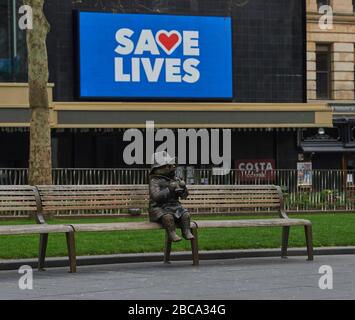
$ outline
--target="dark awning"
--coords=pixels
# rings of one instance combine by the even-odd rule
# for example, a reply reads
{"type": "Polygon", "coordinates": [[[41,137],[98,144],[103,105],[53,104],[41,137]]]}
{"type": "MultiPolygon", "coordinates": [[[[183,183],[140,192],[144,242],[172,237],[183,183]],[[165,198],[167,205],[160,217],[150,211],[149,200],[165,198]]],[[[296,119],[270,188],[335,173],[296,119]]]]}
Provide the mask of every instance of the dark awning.
{"type": "Polygon", "coordinates": [[[156,127],[167,128],[294,128],[317,127],[332,127],[332,111],[326,104],[304,103],[249,103],[244,104],[236,103],[204,103],[200,102],[188,103],[156,103],[120,102],[53,102],[53,109],[56,115],[54,127],[61,128],[77,128],[84,127],[89,128],[110,127],[114,128],[145,127],[145,121],[154,120],[156,127]]]}
{"type": "Polygon", "coordinates": [[[303,146],[302,148],[305,153],[315,152],[330,153],[335,153],[351,152],[355,152],[355,148],[345,148],[341,146],[321,146],[317,145],[319,146],[303,146]]]}

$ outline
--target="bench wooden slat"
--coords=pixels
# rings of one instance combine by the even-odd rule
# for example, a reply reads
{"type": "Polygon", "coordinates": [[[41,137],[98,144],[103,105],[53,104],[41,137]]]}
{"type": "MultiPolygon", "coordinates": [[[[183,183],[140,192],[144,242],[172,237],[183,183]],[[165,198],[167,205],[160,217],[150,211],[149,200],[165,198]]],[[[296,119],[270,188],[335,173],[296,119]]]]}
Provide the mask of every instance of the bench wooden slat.
{"type": "Polygon", "coordinates": [[[206,200],[213,201],[223,200],[224,201],[232,201],[236,202],[243,201],[249,201],[254,202],[260,200],[274,202],[280,202],[280,199],[275,197],[269,197],[271,198],[265,197],[246,197],[248,196],[242,197],[222,197],[224,196],[216,197],[207,196],[203,197],[194,197],[193,195],[191,196],[190,196],[186,199],[182,199],[185,200],[198,201],[202,202],[206,200]]]}
{"type": "Polygon", "coordinates": [[[14,207],[1,207],[0,205],[0,211],[37,211],[37,207],[32,206],[26,207],[12,206],[14,207]]]}
{"type": "Polygon", "coordinates": [[[227,189],[232,188],[237,186],[240,189],[275,189],[275,186],[273,185],[190,185],[189,188],[192,189],[200,189],[198,188],[205,189],[217,189],[215,188],[223,189],[227,189]]]}
{"type": "MultiPolygon", "coordinates": [[[[40,192],[41,196],[50,196],[54,197],[55,196],[59,197],[74,196],[94,196],[98,195],[105,196],[115,196],[115,195],[119,196],[124,195],[128,196],[132,194],[132,190],[130,191],[123,191],[125,192],[117,191],[73,191],[68,190],[67,192],[61,192],[52,191],[48,192],[42,191],[40,192]]],[[[139,195],[148,197],[149,195],[147,191],[141,192],[142,193],[133,190],[135,194],[135,195],[139,195]]]]}
{"type": "MultiPolygon", "coordinates": [[[[129,206],[138,204],[140,205],[144,204],[147,205],[147,201],[141,200],[140,201],[133,199],[124,199],[120,201],[118,200],[109,200],[95,201],[96,200],[79,201],[81,200],[73,201],[60,200],[56,201],[47,201],[43,202],[43,206],[52,206],[50,207],[59,206],[101,206],[110,205],[114,206],[125,205],[129,206]]],[[[234,201],[227,199],[219,199],[217,200],[206,200],[202,201],[186,200],[183,203],[188,206],[193,205],[200,205],[202,206],[210,204],[214,204],[217,206],[225,204],[235,206],[270,206],[279,206],[279,201],[260,200],[260,199],[253,201],[244,200],[234,201]]]]}
{"type": "Polygon", "coordinates": [[[91,202],[93,203],[87,202],[59,202],[45,203],[43,204],[43,208],[52,207],[86,207],[90,210],[90,207],[118,207],[135,207],[140,206],[147,207],[148,205],[147,201],[121,201],[123,202],[115,201],[110,201],[108,202],[91,202]]]}
{"type": "Polygon", "coordinates": [[[31,195],[26,196],[21,194],[17,195],[12,195],[0,196],[0,204],[2,200],[3,201],[9,201],[15,200],[15,201],[19,200],[30,201],[28,200],[34,201],[34,197],[33,194],[31,195]]]}
{"type": "Polygon", "coordinates": [[[36,206],[36,202],[34,201],[26,201],[20,200],[18,201],[11,201],[6,202],[4,201],[0,201],[0,207],[13,206],[36,206]]]}
{"type": "Polygon", "coordinates": [[[261,203],[256,203],[255,205],[243,204],[238,204],[232,203],[234,204],[218,203],[220,204],[216,204],[216,207],[206,206],[207,205],[191,204],[187,204],[186,207],[189,208],[205,208],[210,209],[217,208],[215,209],[222,208],[268,208],[266,207],[274,208],[278,208],[281,206],[278,204],[273,204],[275,205],[270,204],[266,205],[261,203]]]}
{"type": "Polygon", "coordinates": [[[243,204],[248,203],[252,204],[259,203],[268,203],[272,204],[281,202],[277,199],[273,199],[255,198],[218,198],[214,199],[208,198],[202,199],[188,198],[187,200],[183,200],[185,204],[186,203],[197,203],[206,204],[213,203],[211,204],[228,203],[243,204]]]}
{"type": "MultiPolygon", "coordinates": [[[[114,198],[138,198],[148,199],[149,197],[148,192],[142,193],[141,194],[137,193],[132,194],[132,190],[131,192],[123,193],[119,192],[115,193],[105,193],[107,192],[89,194],[85,192],[80,193],[76,192],[70,192],[62,194],[63,193],[42,193],[41,195],[43,200],[61,198],[65,197],[69,199],[83,198],[84,199],[99,198],[97,199],[114,198]]],[[[198,194],[190,193],[188,197],[199,199],[203,199],[207,197],[210,198],[231,198],[235,199],[252,198],[279,199],[278,194],[272,194],[266,193],[262,195],[256,194],[249,194],[248,196],[241,194],[237,193],[233,194],[216,194],[218,193],[210,194],[198,194]]]]}
{"type": "Polygon", "coordinates": [[[254,190],[252,189],[248,190],[242,189],[238,189],[236,185],[233,189],[224,190],[224,189],[218,190],[220,189],[212,190],[206,190],[202,189],[196,190],[192,190],[188,189],[191,194],[224,194],[222,195],[229,194],[257,194],[255,195],[262,194],[277,194],[277,190],[273,189],[274,190],[254,190]]]}
{"type": "Polygon", "coordinates": [[[41,196],[42,202],[44,203],[48,202],[52,202],[69,201],[75,202],[76,201],[87,201],[85,202],[94,201],[116,201],[114,200],[121,201],[133,200],[140,201],[149,201],[149,197],[147,196],[139,196],[135,195],[129,196],[130,195],[123,196],[117,195],[109,196],[81,195],[83,196],[79,195],[70,196],[66,195],[60,196],[51,196],[45,195],[47,196],[41,196]]]}
{"type": "Polygon", "coordinates": [[[0,190],[1,192],[6,191],[18,191],[20,190],[24,192],[33,192],[33,188],[32,186],[20,185],[0,185],[0,190]]]}
{"type": "Polygon", "coordinates": [[[218,189],[231,189],[236,187],[236,186],[241,190],[247,189],[266,190],[275,189],[275,185],[250,185],[242,184],[244,185],[236,184],[211,184],[207,185],[195,184],[190,184],[189,187],[191,189],[196,189],[213,190],[217,188],[218,189]]]}
{"type": "Polygon", "coordinates": [[[78,184],[74,185],[70,185],[38,185],[37,187],[41,189],[82,189],[83,185],[86,189],[99,189],[116,188],[128,189],[127,188],[133,189],[137,189],[141,188],[141,189],[145,188],[148,184],[92,184],[82,185],[78,184]]]}
{"type": "MultiPolygon", "coordinates": [[[[111,231],[126,230],[124,231],[133,230],[147,230],[162,229],[161,225],[157,223],[147,222],[128,222],[124,223],[120,222],[118,223],[98,223],[76,224],[71,225],[76,232],[83,231],[95,231],[99,232],[104,231],[111,231]]],[[[195,223],[191,222],[191,228],[195,228],[195,223]]]]}
{"type": "MultiPolygon", "coordinates": [[[[128,199],[133,200],[149,200],[149,199],[148,195],[122,195],[119,194],[115,195],[69,195],[65,196],[65,200],[111,200],[109,199],[116,200],[124,200],[128,199]]],[[[41,197],[43,202],[54,201],[58,201],[63,200],[63,199],[61,195],[45,195],[41,197]]]]}
{"type": "Polygon", "coordinates": [[[78,185],[78,186],[74,188],[71,186],[55,186],[51,187],[46,187],[38,186],[38,190],[40,191],[47,192],[65,192],[69,191],[74,192],[78,191],[80,192],[85,191],[89,192],[98,191],[130,191],[134,190],[139,191],[144,191],[146,192],[148,188],[148,185],[140,185],[144,187],[133,188],[135,187],[122,188],[121,186],[113,185],[94,187],[89,186],[91,185],[78,185]]]}
{"type": "MultiPolygon", "coordinates": [[[[63,205],[53,206],[47,206],[43,208],[44,212],[56,211],[79,210],[89,210],[96,211],[112,209],[131,209],[135,208],[146,209],[149,205],[146,203],[139,203],[134,202],[131,204],[123,205],[119,205],[111,206],[113,205],[108,205],[84,206],[86,205],[78,206],[67,206],[63,205]]],[[[234,208],[279,208],[279,204],[265,206],[265,204],[259,204],[255,206],[245,205],[235,205],[234,203],[232,207],[230,204],[219,204],[217,208],[230,208],[231,210],[234,208]]],[[[208,208],[204,205],[195,205],[185,205],[186,209],[208,209],[210,210],[214,208],[208,207],[208,208]]],[[[11,210],[6,210],[9,211],[11,210]]]]}
{"type": "Polygon", "coordinates": [[[37,224],[35,225],[14,225],[0,226],[0,235],[4,235],[25,234],[36,234],[51,233],[55,233],[70,232],[74,230],[68,225],[41,225],[37,224]]]}
{"type": "Polygon", "coordinates": [[[33,191],[21,191],[20,189],[17,191],[0,191],[0,195],[3,196],[24,196],[22,195],[30,196],[34,197],[33,191]]]}
{"type": "Polygon", "coordinates": [[[275,198],[279,199],[279,195],[275,193],[276,194],[268,193],[259,194],[253,193],[248,193],[244,194],[237,192],[225,194],[226,193],[211,193],[207,194],[197,193],[191,193],[190,191],[189,196],[196,198],[203,198],[207,196],[208,197],[215,198],[219,197],[232,198],[257,198],[261,197],[266,198],[275,198]]]}
{"type": "Polygon", "coordinates": [[[120,209],[124,209],[143,208],[147,208],[147,204],[143,204],[140,206],[141,205],[135,203],[134,205],[129,205],[113,206],[109,205],[101,206],[62,206],[44,207],[43,210],[45,212],[58,211],[79,210],[84,210],[95,211],[106,210],[113,209],[111,210],[120,209]]]}
{"type": "Polygon", "coordinates": [[[271,226],[269,227],[276,226],[302,226],[311,225],[310,221],[301,219],[255,219],[255,220],[252,219],[248,220],[194,220],[199,228],[217,228],[240,227],[264,227],[271,226]]]}

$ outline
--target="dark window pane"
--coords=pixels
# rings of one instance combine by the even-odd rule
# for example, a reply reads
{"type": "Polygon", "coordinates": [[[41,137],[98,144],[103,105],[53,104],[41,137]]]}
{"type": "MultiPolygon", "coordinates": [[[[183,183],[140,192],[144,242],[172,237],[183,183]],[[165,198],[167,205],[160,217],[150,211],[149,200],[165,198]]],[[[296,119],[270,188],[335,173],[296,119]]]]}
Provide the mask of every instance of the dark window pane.
{"type": "Polygon", "coordinates": [[[330,5],[330,0],[317,0],[317,4],[318,8],[319,8],[324,5],[330,5]]]}
{"type": "Polygon", "coordinates": [[[317,80],[316,78],[317,86],[317,99],[329,99],[329,77],[328,73],[317,73],[317,80]]]}
{"type": "Polygon", "coordinates": [[[316,79],[317,85],[316,87],[317,99],[330,99],[330,76],[331,72],[330,67],[330,45],[325,44],[321,44],[316,46],[316,71],[317,77],[316,79]]]}
{"type": "Polygon", "coordinates": [[[11,60],[11,48],[10,44],[11,34],[11,28],[9,16],[10,12],[9,1],[0,0],[0,81],[8,81],[11,77],[11,68],[12,65],[11,60]]]}
{"type": "MultiPolygon", "coordinates": [[[[27,54],[26,35],[26,31],[19,29],[18,23],[16,23],[16,50],[14,50],[14,60],[13,64],[14,66],[14,70],[13,81],[22,82],[27,82],[27,54]]],[[[22,4],[22,0],[16,0],[16,11],[18,12],[19,8],[22,4]]]]}
{"type": "Polygon", "coordinates": [[[330,72],[329,71],[329,55],[325,53],[318,53],[317,55],[317,59],[316,64],[317,72],[320,71],[330,72]]]}
{"type": "Polygon", "coordinates": [[[19,29],[16,19],[13,18],[17,16],[18,9],[21,4],[22,6],[22,0],[0,0],[0,81],[5,82],[27,82],[27,59],[26,36],[26,32],[19,29]]]}

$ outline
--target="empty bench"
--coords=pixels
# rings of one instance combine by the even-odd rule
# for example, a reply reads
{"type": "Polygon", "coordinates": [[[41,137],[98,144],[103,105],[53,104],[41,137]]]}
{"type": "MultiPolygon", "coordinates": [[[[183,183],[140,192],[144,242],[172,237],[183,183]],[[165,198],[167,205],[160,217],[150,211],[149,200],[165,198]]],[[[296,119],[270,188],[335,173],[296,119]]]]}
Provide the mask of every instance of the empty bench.
{"type": "Polygon", "coordinates": [[[189,197],[182,201],[184,206],[188,208],[190,212],[221,215],[222,214],[244,214],[249,216],[265,215],[265,218],[261,219],[221,220],[195,220],[198,229],[211,228],[231,228],[254,227],[282,227],[281,250],[281,257],[285,258],[287,253],[289,234],[291,226],[300,226],[304,227],[308,259],[313,261],[312,225],[310,221],[302,219],[290,219],[285,212],[284,207],[283,195],[280,187],[272,185],[220,185],[216,186],[208,185],[198,185],[194,186],[189,186],[189,197]],[[270,218],[270,216],[277,214],[278,218],[270,218]]]}
{"type": "MultiPolygon", "coordinates": [[[[0,225],[0,235],[15,235],[38,234],[40,235],[40,242],[38,260],[38,266],[40,270],[43,268],[45,259],[45,250],[48,237],[48,234],[59,233],[65,233],[66,235],[68,251],[68,255],[71,267],[73,264],[73,259],[75,258],[74,231],[72,227],[67,225],[48,225],[45,221],[39,209],[40,208],[41,200],[35,187],[27,186],[0,186],[0,213],[4,214],[5,213],[26,213],[34,217],[37,223],[38,224],[18,225],[0,225]]],[[[75,271],[73,268],[71,271],[75,271]]]]}

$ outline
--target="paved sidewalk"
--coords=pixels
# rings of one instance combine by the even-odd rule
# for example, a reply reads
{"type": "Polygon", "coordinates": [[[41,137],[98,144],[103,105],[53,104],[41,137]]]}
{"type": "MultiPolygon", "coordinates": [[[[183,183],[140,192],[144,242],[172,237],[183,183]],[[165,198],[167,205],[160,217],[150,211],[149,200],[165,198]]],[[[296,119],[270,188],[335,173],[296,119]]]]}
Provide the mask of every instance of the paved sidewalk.
{"type": "Polygon", "coordinates": [[[307,262],[304,257],[291,257],[285,260],[275,257],[201,261],[200,267],[193,267],[189,261],[174,262],[170,265],[165,265],[160,262],[137,263],[79,267],[77,274],[69,274],[66,268],[52,268],[44,272],[34,271],[34,290],[19,290],[18,281],[21,275],[14,271],[0,271],[0,299],[173,299],[324,299],[355,299],[355,255],[338,255],[336,256],[316,256],[314,262],[307,262]],[[321,290],[318,286],[318,282],[321,276],[318,272],[321,265],[329,265],[333,268],[334,276],[334,290],[321,290]]]}
{"type": "MultiPolygon", "coordinates": [[[[150,262],[158,262],[163,261],[163,252],[156,252],[154,253],[131,253],[103,255],[77,256],[77,265],[82,266],[107,264],[150,262]]],[[[281,257],[280,248],[268,248],[264,249],[210,250],[199,250],[199,257],[200,261],[205,260],[211,260],[265,257],[281,257]]],[[[23,265],[29,265],[36,269],[39,263],[37,258],[29,259],[0,259],[0,270],[17,270],[23,265]]],[[[355,246],[346,246],[338,247],[320,247],[314,248],[314,256],[325,255],[355,255],[355,246]]],[[[68,257],[46,257],[46,267],[64,267],[68,265],[68,257]]],[[[171,261],[192,261],[191,252],[187,251],[181,252],[173,252],[171,256],[171,261]]],[[[288,248],[288,256],[299,256],[306,257],[306,250],[303,246],[302,248],[288,248]]]]}

